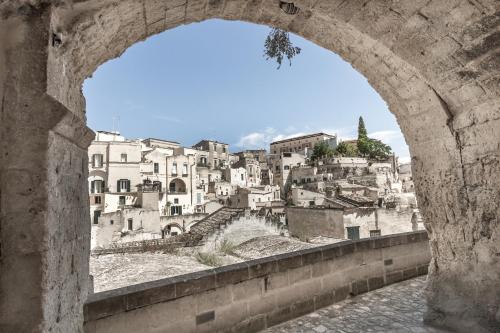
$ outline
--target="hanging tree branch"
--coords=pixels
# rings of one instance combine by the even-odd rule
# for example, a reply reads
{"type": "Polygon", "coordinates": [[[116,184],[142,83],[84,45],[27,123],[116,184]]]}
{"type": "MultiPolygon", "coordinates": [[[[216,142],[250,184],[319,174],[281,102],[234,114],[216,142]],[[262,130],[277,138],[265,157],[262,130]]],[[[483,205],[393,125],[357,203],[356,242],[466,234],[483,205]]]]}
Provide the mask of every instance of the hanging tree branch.
{"type": "Polygon", "coordinates": [[[283,60],[285,56],[288,60],[291,67],[291,59],[297,55],[300,54],[301,50],[299,47],[294,46],[290,40],[289,33],[283,30],[277,28],[273,28],[270,32],[266,39],[264,47],[264,55],[266,58],[266,60],[275,59],[278,64],[277,69],[280,69],[283,60]]]}

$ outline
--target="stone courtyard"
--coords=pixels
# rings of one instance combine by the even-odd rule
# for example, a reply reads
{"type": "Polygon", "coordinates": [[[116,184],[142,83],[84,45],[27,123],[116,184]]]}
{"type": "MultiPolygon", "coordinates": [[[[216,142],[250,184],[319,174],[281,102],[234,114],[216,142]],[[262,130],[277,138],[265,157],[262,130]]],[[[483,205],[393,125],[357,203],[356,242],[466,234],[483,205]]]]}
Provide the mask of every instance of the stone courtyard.
{"type": "Polygon", "coordinates": [[[324,333],[328,332],[345,333],[372,332],[388,332],[437,333],[445,331],[425,326],[422,321],[426,308],[424,292],[427,277],[423,276],[388,286],[332,305],[307,315],[268,329],[263,332],[272,333],[324,333]]]}

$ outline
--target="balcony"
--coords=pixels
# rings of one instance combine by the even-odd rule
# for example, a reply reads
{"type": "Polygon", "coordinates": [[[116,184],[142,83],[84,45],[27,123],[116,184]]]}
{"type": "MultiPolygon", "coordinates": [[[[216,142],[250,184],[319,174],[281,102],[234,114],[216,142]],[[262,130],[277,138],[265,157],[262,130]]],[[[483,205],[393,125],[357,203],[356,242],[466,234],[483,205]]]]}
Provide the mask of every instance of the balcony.
{"type": "Polygon", "coordinates": [[[174,195],[183,195],[187,194],[187,191],[168,191],[167,194],[174,195]]]}

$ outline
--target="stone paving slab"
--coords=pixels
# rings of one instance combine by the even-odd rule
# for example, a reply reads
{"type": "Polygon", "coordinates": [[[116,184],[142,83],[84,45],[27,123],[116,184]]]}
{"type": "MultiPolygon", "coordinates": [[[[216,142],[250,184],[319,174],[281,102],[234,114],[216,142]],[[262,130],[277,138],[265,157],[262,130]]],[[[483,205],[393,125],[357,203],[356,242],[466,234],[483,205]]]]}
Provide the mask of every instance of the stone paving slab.
{"type": "Polygon", "coordinates": [[[426,277],[424,276],[388,286],[332,305],[312,313],[270,328],[262,332],[271,333],[324,333],[328,332],[343,333],[379,332],[444,333],[445,331],[425,326],[422,321],[426,308],[424,293],[426,277]]]}

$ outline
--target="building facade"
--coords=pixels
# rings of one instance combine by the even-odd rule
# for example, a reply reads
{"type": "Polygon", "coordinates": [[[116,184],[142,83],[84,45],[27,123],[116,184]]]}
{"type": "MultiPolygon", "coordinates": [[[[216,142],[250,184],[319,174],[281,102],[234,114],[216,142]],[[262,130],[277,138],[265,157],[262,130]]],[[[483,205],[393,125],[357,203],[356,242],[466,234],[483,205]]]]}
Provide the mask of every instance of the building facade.
{"type": "Polygon", "coordinates": [[[207,163],[209,168],[212,169],[222,168],[229,165],[229,145],[221,142],[210,140],[202,140],[193,146],[193,148],[202,151],[208,152],[208,159],[207,163]]]}
{"type": "Polygon", "coordinates": [[[316,133],[314,134],[306,135],[278,141],[272,142],[270,145],[270,154],[280,154],[286,152],[299,153],[308,157],[312,154],[313,149],[315,145],[322,142],[326,142],[331,148],[337,148],[337,136],[324,133],[316,133]]]}

